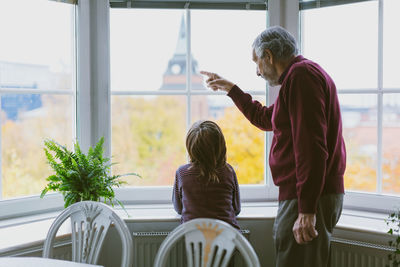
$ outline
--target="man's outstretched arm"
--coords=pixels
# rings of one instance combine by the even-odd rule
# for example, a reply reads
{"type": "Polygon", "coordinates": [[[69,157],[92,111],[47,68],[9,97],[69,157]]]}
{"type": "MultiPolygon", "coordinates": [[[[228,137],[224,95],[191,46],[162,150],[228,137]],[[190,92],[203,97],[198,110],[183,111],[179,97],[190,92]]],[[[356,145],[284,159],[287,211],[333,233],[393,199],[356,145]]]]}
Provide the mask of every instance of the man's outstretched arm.
{"type": "Polygon", "coordinates": [[[200,73],[207,76],[208,78],[206,82],[208,87],[215,91],[219,90],[227,92],[227,94],[233,101],[238,108],[251,123],[260,129],[266,131],[271,131],[272,129],[271,117],[272,117],[273,106],[267,107],[262,104],[256,100],[253,100],[251,95],[244,92],[237,86],[233,83],[223,78],[217,74],[205,71],[201,71],[200,73]]]}

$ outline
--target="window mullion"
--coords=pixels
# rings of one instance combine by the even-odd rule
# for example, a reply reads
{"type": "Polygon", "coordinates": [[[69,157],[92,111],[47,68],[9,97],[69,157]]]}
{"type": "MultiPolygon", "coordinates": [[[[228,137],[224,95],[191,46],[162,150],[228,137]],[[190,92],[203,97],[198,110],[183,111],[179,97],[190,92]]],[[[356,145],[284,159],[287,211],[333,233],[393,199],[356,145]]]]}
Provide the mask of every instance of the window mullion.
{"type": "Polygon", "coordinates": [[[95,145],[101,137],[105,137],[105,154],[108,158],[111,154],[111,139],[110,84],[110,72],[109,19],[109,2],[106,0],[81,0],[78,4],[78,19],[77,23],[78,39],[78,74],[78,114],[79,118],[78,125],[78,136],[81,146],[84,151],[90,147],[95,145]]]}
{"type": "Polygon", "coordinates": [[[377,129],[377,193],[382,193],[382,164],[383,150],[382,146],[383,124],[383,68],[383,0],[379,0],[378,19],[378,90],[379,92],[377,98],[378,103],[377,104],[377,124],[378,122],[377,129]]]}
{"type": "Polygon", "coordinates": [[[295,38],[298,43],[299,38],[299,6],[298,1],[284,0],[268,0],[268,14],[269,26],[273,26],[278,25],[283,27],[291,33],[295,38]]]}
{"type": "Polygon", "coordinates": [[[90,88],[91,84],[90,79],[91,72],[90,65],[90,53],[91,49],[90,44],[90,4],[88,0],[78,2],[76,21],[76,41],[77,45],[76,49],[77,57],[77,62],[76,66],[77,70],[76,76],[77,92],[77,97],[76,101],[77,105],[77,118],[76,127],[77,139],[79,142],[81,147],[85,152],[91,146],[91,142],[90,138],[92,129],[91,128],[91,104],[90,88]]]}
{"type": "MultiPolygon", "coordinates": [[[[0,200],[2,200],[2,182],[3,184],[2,177],[2,143],[2,126],[0,129],[0,200]]],[[[0,67],[0,91],[2,88],[2,70],[0,67]]],[[[2,110],[2,107],[1,102],[3,101],[0,101],[0,110],[2,110]]],[[[2,121],[0,117],[0,126],[2,125],[2,121]]],[[[2,96],[2,95],[0,92],[0,100],[2,96]]]]}
{"type": "Polygon", "coordinates": [[[74,41],[73,52],[72,50],[73,56],[73,66],[72,81],[73,89],[72,87],[73,93],[73,99],[72,104],[73,102],[72,115],[72,124],[73,122],[72,129],[72,135],[74,140],[78,140],[78,80],[77,78],[78,68],[77,64],[78,60],[77,54],[78,55],[77,47],[78,47],[77,37],[78,33],[77,22],[77,16],[78,8],[77,4],[76,4],[71,14],[73,23],[73,32],[72,37],[74,41]]]}
{"type": "Polygon", "coordinates": [[[186,88],[187,98],[186,96],[187,102],[187,114],[186,112],[187,118],[187,124],[186,126],[188,130],[191,124],[191,71],[191,66],[192,62],[191,57],[191,24],[190,9],[186,7],[185,11],[186,15],[186,67],[186,88]]]}
{"type": "Polygon", "coordinates": [[[377,193],[380,194],[382,193],[382,158],[383,154],[382,143],[382,135],[383,127],[382,123],[383,113],[383,92],[379,92],[377,98],[377,102],[378,100],[377,107],[377,124],[378,122],[377,131],[377,193]]]}
{"type": "MultiPolygon", "coordinates": [[[[1,126],[0,133],[0,200],[2,200],[2,172],[3,174],[2,169],[2,128],[1,126]]],[[[1,88],[1,70],[0,68],[0,90],[1,88]]],[[[2,110],[2,107],[1,102],[3,101],[0,101],[0,110],[2,110]]],[[[2,124],[1,118],[0,117],[0,127],[2,124]]],[[[1,93],[0,96],[0,100],[2,96],[2,94],[1,93]]]]}
{"type": "Polygon", "coordinates": [[[94,146],[102,136],[105,140],[104,146],[105,148],[105,154],[107,157],[111,157],[111,114],[110,77],[110,48],[109,19],[109,11],[110,13],[109,2],[106,0],[91,0],[90,3],[91,16],[90,21],[90,37],[91,56],[90,60],[91,64],[91,98],[92,103],[91,126],[91,145],[94,146]]]}

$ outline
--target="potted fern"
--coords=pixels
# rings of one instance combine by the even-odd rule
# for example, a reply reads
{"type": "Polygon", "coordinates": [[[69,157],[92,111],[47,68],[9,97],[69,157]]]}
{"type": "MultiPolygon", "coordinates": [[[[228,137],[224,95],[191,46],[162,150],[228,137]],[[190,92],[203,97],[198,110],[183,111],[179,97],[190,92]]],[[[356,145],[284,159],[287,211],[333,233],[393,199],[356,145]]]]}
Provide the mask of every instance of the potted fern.
{"type": "Polygon", "coordinates": [[[62,193],[64,200],[64,207],[67,207],[76,202],[89,200],[94,201],[98,201],[102,200],[114,207],[115,201],[126,211],[122,202],[115,198],[114,187],[119,187],[126,182],[120,180],[119,177],[131,175],[141,177],[135,173],[130,173],[119,175],[110,175],[110,169],[112,165],[109,158],[103,157],[104,148],[103,150],[104,138],[102,137],[94,148],[90,147],[87,154],[82,152],[78,142],[74,143],[74,151],[70,151],[65,147],[50,139],[44,141],[45,147],[44,149],[49,165],[56,172],[45,179],[49,182],[42,191],[40,197],[43,198],[48,191],[53,191],[62,193]]]}

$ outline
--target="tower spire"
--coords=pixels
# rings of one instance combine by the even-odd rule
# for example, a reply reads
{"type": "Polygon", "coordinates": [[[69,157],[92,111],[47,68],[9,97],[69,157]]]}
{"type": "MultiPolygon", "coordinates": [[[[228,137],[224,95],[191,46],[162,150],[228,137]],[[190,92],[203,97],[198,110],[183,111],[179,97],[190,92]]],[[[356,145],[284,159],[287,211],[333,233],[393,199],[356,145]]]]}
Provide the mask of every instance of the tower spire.
{"type": "MultiPolygon", "coordinates": [[[[168,65],[163,77],[163,83],[160,90],[165,90],[169,89],[176,90],[186,90],[186,74],[187,48],[186,50],[187,43],[186,41],[188,37],[186,30],[186,26],[184,14],[182,14],[180,27],[177,41],[176,46],[174,53],[171,58],[168,62],[168,65]]],[[[191,86],[192,90],[205,90],[205,89],[202,83],[202,77],[198,74],[197,69],[197,62],[191,54],[191,86]]]]}
{"type": "Polygon", "coordinates": [[[185,23],[184,16],[182,13],[180,29],[178,37],[178,39],[174,55],[185,55],[186,53],[186,28],[185,23]]]}

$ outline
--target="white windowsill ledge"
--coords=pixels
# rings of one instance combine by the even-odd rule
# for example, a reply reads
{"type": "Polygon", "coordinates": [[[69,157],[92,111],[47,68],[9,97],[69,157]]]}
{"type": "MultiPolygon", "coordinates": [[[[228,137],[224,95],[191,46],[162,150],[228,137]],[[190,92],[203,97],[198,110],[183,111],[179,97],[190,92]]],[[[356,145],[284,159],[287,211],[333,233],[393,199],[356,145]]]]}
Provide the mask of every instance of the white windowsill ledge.
{"type": "MultiPolygon", "coordinates": [[[[52,222],[59,212],[48,213],[5,220],[0,221],[0,255],[4,253],[18,249],[41,244],[45,238],[52,222]]],[[[378,243],[386,243],[388,236],[387,231],[388,229],[384,220],[387,218],[387,214],[350,210],[345,209],[338,224],[335,229],[334,234],[355,236],[359,235],[361,239],[368,235],[373,239],[377,238],[378,243]]],[[[180,217],[174,210],[171,204],[164,204],[160,205],[130,205],[126,206],[129,216],[121,209],[116,209],[116,212],[123,218],[126,223],[145,222],[178,222],[180,217]]],[[[277,212],[277,203],[243,203],[241,212],[238,217],[238,221],[250,220],[273,220],[277,212]]],[[[60,228],[59,235],[67,234],[68,230],[65,228],[60,228]]],[[[360,240],[370,242],[372,240],[360,240]]]]}

